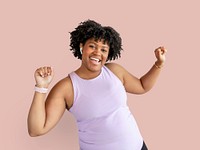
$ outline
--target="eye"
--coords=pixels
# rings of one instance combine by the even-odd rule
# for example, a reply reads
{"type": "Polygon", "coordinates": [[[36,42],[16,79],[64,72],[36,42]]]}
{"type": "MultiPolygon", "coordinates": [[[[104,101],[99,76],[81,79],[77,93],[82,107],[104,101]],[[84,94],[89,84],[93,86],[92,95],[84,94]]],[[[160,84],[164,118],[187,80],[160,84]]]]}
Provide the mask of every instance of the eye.
{"type": "Polygon", "coordinates": [[[108,51],[105,49],[101,49],[102,52],[105,53],[108,51]]]}
{"type": "Polygon", "coordinates": [[[95,46],[93,45],[89,45],[90,48],[95,49],[95,46]]]}

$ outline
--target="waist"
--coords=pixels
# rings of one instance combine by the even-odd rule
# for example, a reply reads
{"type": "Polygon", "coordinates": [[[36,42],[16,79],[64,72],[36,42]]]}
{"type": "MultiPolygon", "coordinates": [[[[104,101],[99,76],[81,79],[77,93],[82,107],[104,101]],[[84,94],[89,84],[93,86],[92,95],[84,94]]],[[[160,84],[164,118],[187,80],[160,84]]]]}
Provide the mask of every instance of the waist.
{"type": "Polygon", "coordinates": [[[129,110],[128,107],[123,107],[119,109],[110,114],[110,115],[92,119],[87,121],[77,122],[78,126],[79,140],[85,143],[90,143],[103,144],[112,142],[128,138],[140,137],[141,136],[136,122],[133,116],[129,110]]]}

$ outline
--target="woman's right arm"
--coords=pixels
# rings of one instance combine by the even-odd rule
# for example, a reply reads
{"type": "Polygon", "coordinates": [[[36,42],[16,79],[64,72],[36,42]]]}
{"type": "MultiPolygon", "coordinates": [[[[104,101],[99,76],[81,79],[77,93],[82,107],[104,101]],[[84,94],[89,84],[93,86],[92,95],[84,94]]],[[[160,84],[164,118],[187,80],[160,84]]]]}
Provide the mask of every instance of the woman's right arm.
{"type": "MultiPolygon", "coordinates": [[[[32,103],[29,112],[27,121],[28,125],[28,131],[30,136],[37,136],[45,134],[55,126],[62,116],[65,110],[66,106],[65,100],[65,96],[64,94],[66,89],[62,81],[60,81],[53,87],[48,96],[44,93],[35,92],[34,94],[32,103]]],[[[37,69],[34,74],[36,82],[36,86],[39,87],[48,88],[48,87],[51,82],[53,78],[53,71],[51,67],[42,67],[38,69],[37,69]]]]}

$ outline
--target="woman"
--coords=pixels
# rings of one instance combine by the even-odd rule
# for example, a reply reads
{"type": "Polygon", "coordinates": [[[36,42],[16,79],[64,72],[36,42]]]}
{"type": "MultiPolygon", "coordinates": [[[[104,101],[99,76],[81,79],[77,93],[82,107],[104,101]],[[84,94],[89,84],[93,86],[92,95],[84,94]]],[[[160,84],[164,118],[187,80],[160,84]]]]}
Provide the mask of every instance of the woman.
{"type": "Polygon", "coordinates": [[[37,136],[45,134],[55,126],[62,116],[66,109],[70,111],[73,114],[77,121],[80,147],[81,150],[145,150],[147,149],[134,118],[127,105],[127,97],[126,92],[134,94],[143,94],[150,90],[154,85],[159,75],[165,60],[166,49],[163,47],[156,48],[155,52],[156,60],[152,67],[145,75],[140,78],[134,76],[121,66],[115,63],[108,63],[106,62],[119,58],[122,50],[122,43],[119,34],[111,27],[106,27],[92,20],[88,20],[81,23],[71,34],[71,41],[70,46],[74,56],[82,61],[81,66],[76,70],[72,72],[66,77],[59,81],[52,89],[46,98],[46,94],[49,86],[53,78],[54,73],[52,68],[47,66],[39,68],[34,72],[36,82],[33,100],[28,117],[28,129],[30,136],[37,136]]]}

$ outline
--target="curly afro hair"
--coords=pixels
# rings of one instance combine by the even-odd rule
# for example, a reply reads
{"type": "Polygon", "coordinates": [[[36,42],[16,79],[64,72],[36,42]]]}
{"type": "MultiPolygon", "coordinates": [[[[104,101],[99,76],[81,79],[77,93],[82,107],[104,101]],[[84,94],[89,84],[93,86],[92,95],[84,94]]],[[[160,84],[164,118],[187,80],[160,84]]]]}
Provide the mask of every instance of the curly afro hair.
{"type": "Polygon", "coordinates": [[[103,42],[109,45],[109,54],[107,60],[108,61],[114,60],[120,57],[121,57],[122,44],[122,40],[118,32],[116,31],[111,27],[107,26],[103,26],[100,24],[92,20],[86,20],[88,21],[81,22],[79,25],[74,31],[70,32],[70,45],[71,49],[69,49],[73,52],[74,56],[78,58],[78,59],[82,59],[82,55],[80,51],[80,43],[85,44],[87,40],[93,38],[97,41],[99,40],[103,40],[103,42]]]}

